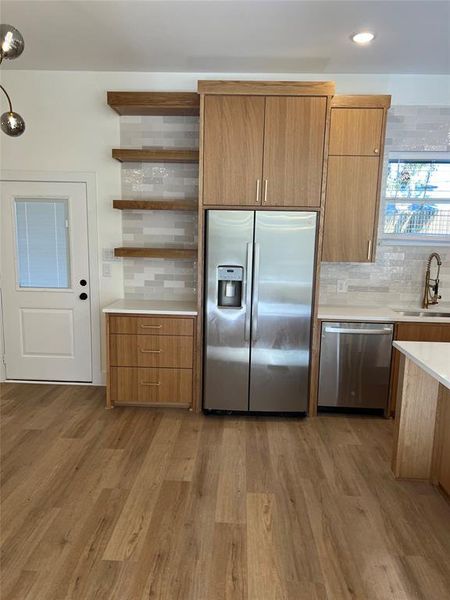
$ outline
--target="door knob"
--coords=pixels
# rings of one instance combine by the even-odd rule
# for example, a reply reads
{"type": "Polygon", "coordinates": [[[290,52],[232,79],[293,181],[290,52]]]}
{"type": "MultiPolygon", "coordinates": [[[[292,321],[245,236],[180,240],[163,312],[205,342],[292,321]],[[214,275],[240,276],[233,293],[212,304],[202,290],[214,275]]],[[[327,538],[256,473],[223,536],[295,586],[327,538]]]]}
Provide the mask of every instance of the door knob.
{"type": "Polygon", "coordinates": [[[82,300],[86,300],[88,297],[87,293],[83,292],[79,295],[79,298],[82,300]]]}
{"type": "Polygon", "coordinates": [[[85,286],[87,285],[87,281],[85,279],[81,279],[79,283],[80,283],[81,286],[85,286]]]}

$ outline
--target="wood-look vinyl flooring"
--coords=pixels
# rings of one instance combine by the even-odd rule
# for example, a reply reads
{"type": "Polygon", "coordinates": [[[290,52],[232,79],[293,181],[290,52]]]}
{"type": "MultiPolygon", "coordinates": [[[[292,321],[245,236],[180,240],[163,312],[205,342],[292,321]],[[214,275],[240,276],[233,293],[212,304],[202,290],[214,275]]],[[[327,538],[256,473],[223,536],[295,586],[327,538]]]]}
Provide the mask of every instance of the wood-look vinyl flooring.
{"type": "Polygon", "coordinates": [[[447,600],[450,596],[450,503],[428,483],[395,481],[390,469],[393,422],[379,418],[326,416],[311,419],[207,417],[180,410],[129,408],[104,409],[104,388],[3,383],[1,390],[2,412],[1,465],[2,600],[356,600],[447,600]]]}

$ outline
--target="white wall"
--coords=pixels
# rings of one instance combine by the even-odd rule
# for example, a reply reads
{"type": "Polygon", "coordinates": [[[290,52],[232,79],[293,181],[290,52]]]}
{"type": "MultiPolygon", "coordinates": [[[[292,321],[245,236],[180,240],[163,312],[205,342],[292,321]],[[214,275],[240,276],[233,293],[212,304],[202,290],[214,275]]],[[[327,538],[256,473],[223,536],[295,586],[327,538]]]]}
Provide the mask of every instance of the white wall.
{"type": "MultiPolygon", "coordinates": [[[[450,92],[450,76],[384,75],[342,75],[262,74],[152,73],[19,71],[2,70],[2,82],[12,97],[14,108],[25,117],[27,128],[25,134],[16,139],[0,134],[0,168],[4,170],[25,171],[67,171],[95,172],[97,181],[99,259],[101,264],[102,248],[112,248],[121,243],[121,214],[111,208],[112,200],[120,197],[120,164],[111,159],[111,148],[119,146],[119,118],[106,104],[106,90],[195,91],[198,79],[319,80],[335,80],[338,93],[392,93],[394,104],[447,105],[450,92]]],[[[100,299],[102,306],[122,296],[123,286],[121,263],[117,262],[112,265],[112,278],[103,278],[100,264],[100,299]]]]}

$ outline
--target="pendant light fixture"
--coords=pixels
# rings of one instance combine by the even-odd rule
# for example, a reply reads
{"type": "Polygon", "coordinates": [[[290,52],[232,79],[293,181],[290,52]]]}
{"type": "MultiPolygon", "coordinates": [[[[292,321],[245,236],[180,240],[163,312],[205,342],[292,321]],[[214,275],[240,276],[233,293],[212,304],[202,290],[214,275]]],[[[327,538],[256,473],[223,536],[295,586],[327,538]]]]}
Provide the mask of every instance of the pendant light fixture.
{"type": "MultiPolygon", "coordinates": [[[[11,60],[16,58],[21,55],[24,49],[24,40],[22,34],[14,27],[7,24],[0,24],[0,65],[5,58],[11,60]]],[[[0,127],[3,132],[12,137],[20,136],[25,131],[25,122],[21,115],[13,111],[12,103],[10,97],[3,86],[0,84],[0,89],[5,95],[9,106],[9,110],[1,115],[0,120],[0,127]]]]}

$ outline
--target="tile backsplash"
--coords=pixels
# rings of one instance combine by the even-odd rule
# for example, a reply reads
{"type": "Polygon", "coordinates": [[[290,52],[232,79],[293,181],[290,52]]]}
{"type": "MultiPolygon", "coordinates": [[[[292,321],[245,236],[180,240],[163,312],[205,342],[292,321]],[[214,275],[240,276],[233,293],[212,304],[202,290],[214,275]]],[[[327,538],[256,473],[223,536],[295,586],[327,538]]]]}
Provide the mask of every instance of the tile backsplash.
{"type": "MultiPolygon", "coordinates": [[[[432,248],[405,246],[388,246],[382,245],[377,250],[376,262],[371,264],[347,263],[323,263],[321,268],[320,285],[320,305],[386,306],[395,307],[415,308],[419,307],[422,300],[424,280],[427,260],[432,248]]],[[[440,291],[443,303],[450,303],[450,249],[442,248],[437,248],[443,262],[440,275],[441,284],[440,291]]]]}
{"type": "MultiPolygon", "coordinates": [[[[375,263],[323,263],[321,267],[320,284],[320,304],[380,306],[418,307],[421,303],[427,258],[432,251],[439,251],[443,261],[441,269],[441,302],[450,304],[450,247],[443,246],[403,245],[388,245],[384,242],[378,245],[375,263]]],[[[405,151],[424,152],[450,152],[450,107],[402,106],[393,106],[388,112],[385,151],[385,167],[391,152],[405,151]]]]}
{"type": "MultiPolygon", "coordinates": [[[[124,298],[141,299],[159,299],[194,300],[196,291],[196,264],[193,260],[133,259],[123,259],[124,287],[124,298]]],[[[131,199],[198,198],[198,164],[122,163],[122,199],[131,199]]],[[[192,212],[154,211],[122,211],[123,246],[137,246],[194,248],[197,242],[197,214],[192,212]]],[[[125,116],[120,119],[121,148],[144,148],[149,147],[174,148],[198,148],[199,117],[125,116]]]]}

